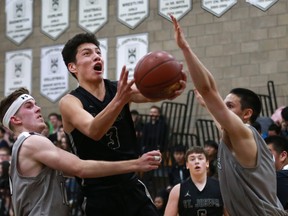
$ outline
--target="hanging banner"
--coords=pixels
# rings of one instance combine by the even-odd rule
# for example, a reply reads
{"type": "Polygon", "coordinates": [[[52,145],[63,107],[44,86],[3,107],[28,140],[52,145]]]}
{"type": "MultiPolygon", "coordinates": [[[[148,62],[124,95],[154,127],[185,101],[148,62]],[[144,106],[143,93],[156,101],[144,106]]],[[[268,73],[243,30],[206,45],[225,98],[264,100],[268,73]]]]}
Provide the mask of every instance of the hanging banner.
{"type": "Polygon", "coordinates": [[[27,88],[31,93],[32,67],[32,52],[31,48],[26,50],[22,50],[9,52],[6,52],[5,76],[5,88],[4,92],[5,96],[7,96],[15,90],[21,87],[27,88]]]}
{"type": "Polygon", "coordinates": [[[107,13],[108,4],[107,0],[78,0],[78,25],[83,29],[91,33],[96,33],[99,29],[103,27],[105,23],[107,23],[108,19],[107,17],[108,11],[107,13]]]}
{"type": "Polygon", "coordinates": [[[117,68],[116,66],[117,81],[120,77],[121,72],[123,67],[125,64],[128,71],[129,71],[129,75],[128,79],[130,80],[133,79],[134,75],[134,69],[139,59],[145,55],[148,51],[148,34],[146,33],[142,33],[144,34],[131,35],[119,37],[117,39],[117,68]]]}
{"type": "Polygon", "coordinates": [[[61,52],[63,48],[63,45],[57,45],[59,46],[46,47],[41,49],[41,68],[40,89],[40,93],[45,97],[52,102],[56,102],[63,95],[67,92],[68,88],[68,73],[69,73],[65,64],[62,57],[61,52]]]}
{"type": "Polygon", "coordinates": [[[278,0],[247,0],[245,1],[256,7],[262,10],[262,11],[266,11],[267,10],[275,4],[278,0]]]}
{"type": "Polygon", "coordinates": [[[207,11],[218,17],[220,17],[225,13],[237,3],[237,0],[202,0],[201,5],[202,3],[202,8],[207,11]]]}
{"type": "Polygon", "coordinates": [[[69,0],[42,0],[41,23],[41,31],[49,37],[54,40],[56,40],[69,26],[69,0]]]}
{"type": "Polygon", "coordinates": [[[191,10],[192,10],[192,0],[158,0],[158,2],[159,14],[170,21],[171,21],[169,14],[172,14],[178,21],[183,17],[191,10]]]}
{"type": "Polygon", "coordinates": [[[118,0],[118,21],[119,21],[125,25],[132,29],[136,28],[139,24],[147,18],[149,14],[149,0],[140,0],[135,1],[127,0],[118,0]]]}
{"type": "Polygon", "coordinates": [[[108,60],[107,56],[108,52],[108,43],[106,38],[102,39],[99,39],[100,45],[101,53],[104,63],[104,69],[103,78],[107,79],[108,77],[108,60]]]}
{"type": "Polygon", "coordinates": [[[6,11],[6,35],[11,41],[17,45],[19,45],[32,33],[33,25],[33,0],[6,0],[5,13],[6,11]]]}

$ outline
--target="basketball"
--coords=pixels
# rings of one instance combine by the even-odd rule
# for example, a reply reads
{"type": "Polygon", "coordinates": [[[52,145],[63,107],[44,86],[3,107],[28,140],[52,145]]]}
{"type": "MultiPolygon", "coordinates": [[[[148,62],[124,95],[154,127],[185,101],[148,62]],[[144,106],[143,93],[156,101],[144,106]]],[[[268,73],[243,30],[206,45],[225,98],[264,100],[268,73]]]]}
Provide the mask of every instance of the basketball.
{"type": "Polygon", "coordinates": [[[144,56],[138,61],[134,71],[134,75],[135,83],[139,91],[146,97],[152,99],[166,99],[172,96],[175,90],[181,89],[181,85],[178,81],[182,79],[182,67],[180,63],[170,54],[164,51],[155,51],[149,53],[144,56]]]}

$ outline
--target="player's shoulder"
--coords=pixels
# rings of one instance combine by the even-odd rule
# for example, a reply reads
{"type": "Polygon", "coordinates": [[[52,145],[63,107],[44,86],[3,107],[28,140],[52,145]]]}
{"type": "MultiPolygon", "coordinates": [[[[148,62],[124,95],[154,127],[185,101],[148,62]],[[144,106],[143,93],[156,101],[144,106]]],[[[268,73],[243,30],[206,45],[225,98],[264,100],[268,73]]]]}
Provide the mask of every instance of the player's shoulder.
{"type": "Polygon", "coordinates": [[[59,105],[61,110],[61,107],[66,106],[64,107],[69,106],[67,107],[71,106],[71,104],[75,105],[77,104],[81,104],[80,100],[76,97],[73,95],[69,93],[65,95],[59,100],[59,105]]]}

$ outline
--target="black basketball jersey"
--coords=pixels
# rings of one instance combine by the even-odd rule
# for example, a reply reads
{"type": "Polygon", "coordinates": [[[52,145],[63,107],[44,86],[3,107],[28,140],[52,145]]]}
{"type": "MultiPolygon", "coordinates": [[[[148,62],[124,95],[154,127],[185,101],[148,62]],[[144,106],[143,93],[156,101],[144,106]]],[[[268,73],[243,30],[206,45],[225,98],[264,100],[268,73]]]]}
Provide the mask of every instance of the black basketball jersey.
{"type": "MultiPolygon", "coordinates": [[[[72,151],[82,159],[114,161],[134,159],[138,156],[136,135],[128,104],[126,104],[112,126],[102,138],[98,141],[93,140],[80,132],[79,130],[75,129],[68,135],[71,143],[72,151]]],[[[117,82],[112,82],[104,79],[106,91],[105,97],[103,101],[99,100],[83,88],[80,86],[70,93],[79,99],[82,103],[85,110],[93,116],[95,116],[103,110],[111,101],[114,97],[117,91],[117,82]]],[[[132,176],[132,174],[124,174],[115,176],[96,178],[98,179],[85,179],[84,184],[87,185],[91,184],[96,185],[104,185],[108,186],[121,183],[132,176]]]]}
{"type": "Polygon", "coordinates": [[[205,186],[203,190],[199,191],[198,189],[192,181],[191,178],[188,179],[184,182],[180,184],[180,193],[179,197],[178,208],[179,216],[223,216],[223,203],[219,185],[218,180],[207,177],[207,181],[205,186]]]}

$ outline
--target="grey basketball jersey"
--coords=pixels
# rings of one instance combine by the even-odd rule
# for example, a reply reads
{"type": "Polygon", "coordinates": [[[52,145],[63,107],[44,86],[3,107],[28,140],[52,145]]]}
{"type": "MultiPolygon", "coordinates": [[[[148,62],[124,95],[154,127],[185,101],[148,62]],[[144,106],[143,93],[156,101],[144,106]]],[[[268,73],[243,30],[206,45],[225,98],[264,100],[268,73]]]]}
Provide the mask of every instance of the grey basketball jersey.
{"type": "Polygon", "coordinates": [[[40,174],[35,177],[25,177],[20,174],[17,169],[19,149],[26,138],[27,139],[32,134],[25,132],[20,134],[13,146],[11,162],[10,187],[12,196],[12,202],[14,210],[15,216],[34,216],[38,215],[45,216],[54,216],[59,215],[63,216],[68,215],[68,206],[66,205],[65,194],[66,196],[65,184],[65,180],[60,172],[54,170],[47,167],[43,168],[40,174]]]}
{"type": "Polygon", "coordinates": [[[271,153],[267,147],[266,143],[255,129],[249,126],[253,133],[257,146],[258,151],[257,154],[257,163],[255,168],[245,168],[240,165],[225,144],[221,141],[218,154],[218,163],[219,181],[224,204],[230,215],[235,216],[241,216],[245,215],[254,216],[277,216],[288,215],[284,210],[276,194],[276,173],[271,153]]]}

